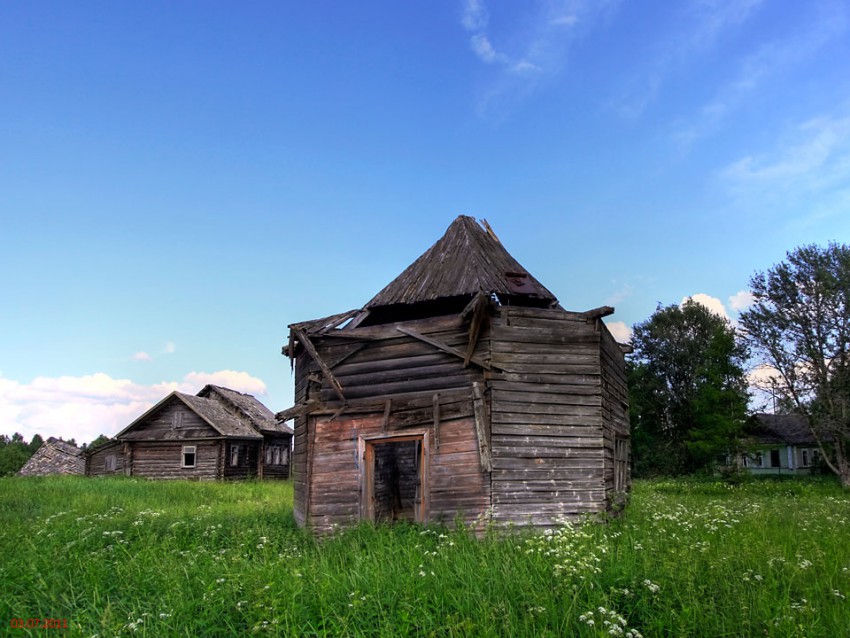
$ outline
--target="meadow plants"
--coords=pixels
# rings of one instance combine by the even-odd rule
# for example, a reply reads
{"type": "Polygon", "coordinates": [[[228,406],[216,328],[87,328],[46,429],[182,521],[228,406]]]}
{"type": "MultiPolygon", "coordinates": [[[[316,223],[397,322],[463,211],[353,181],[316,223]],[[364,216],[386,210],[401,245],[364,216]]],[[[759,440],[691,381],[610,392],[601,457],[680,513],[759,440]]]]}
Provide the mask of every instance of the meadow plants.
{"type": "Polygon", "coordinates": [[[635,484],[630,504],[620,518],[602,521],[566,521],[546,531],[490,529],[483,538],[466,528],[362,525],[319,540],[296,528],[292,515],[292,486],[287,482],[198,483],[70,478],[0,479],[0,619],[9,635],[154,636],[310,635],[315,636],[563,636],[647,638],[655,636],[842,636],[850,627],[850,496],[831,481],[750,481],[734,485],[712,480],[643,481],[635,484]],[[68,619],[67,630],[11,627],[11,620],[33,618],[68,619]]]}

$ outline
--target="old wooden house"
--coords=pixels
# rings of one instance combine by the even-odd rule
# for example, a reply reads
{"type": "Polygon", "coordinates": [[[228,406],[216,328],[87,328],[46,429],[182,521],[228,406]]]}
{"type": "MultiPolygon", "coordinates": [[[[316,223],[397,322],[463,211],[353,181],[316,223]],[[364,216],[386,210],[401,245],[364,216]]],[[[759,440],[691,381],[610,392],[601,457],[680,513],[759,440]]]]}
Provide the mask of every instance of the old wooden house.
{"type": "Polygon", "coordinates": [[[297,523],[321,532],[362,521],[438,521],[552,526],[561,519],[606,511],[629,489],[629,422],[623,352],[601,319],[614,311],[609,306],[578,313],[564,310],[553,295],[509,254],[488,225],[462,215],[451,224],[446,234],[361,309],[290,326],[290,340],[284,350],[295,362],[295,406],[277,415],[279,419],[295,418],[294,473],[297,523]]]}
{"type": "MultiPolygon", "coordinates": [[[[745,436],[741,442],[744,451],[736,455],[734,461],[737,466],[752,474],[805,475],[818,471],[821,454],[820,447],[804,416],[799,414],[772,414],[761,413],[751,416],[745,427],[745,436]]],[[[832,444],[832,437],[823,437],[822,442],[828,446],[832,444]]]]}
{"type": "Polygon", "coordinates": [[[208,385],[195,396],[174,391],[115,436],[117,441],[97,448],[90,453],[87,466],[89,476],[116,473],[153,478],[217,479],[272,478],[289,478],[292,429],[275,420],[274,416],[265,406],[252,396],[214,385],[208,385]]]}
{"type": "Polygon", "coordinates": [[[83,451],[74,445],[60,440],[50,436],[17,473],[22,476],[42,476],[58,474],[82,475],[84,471],[83,451]]]}

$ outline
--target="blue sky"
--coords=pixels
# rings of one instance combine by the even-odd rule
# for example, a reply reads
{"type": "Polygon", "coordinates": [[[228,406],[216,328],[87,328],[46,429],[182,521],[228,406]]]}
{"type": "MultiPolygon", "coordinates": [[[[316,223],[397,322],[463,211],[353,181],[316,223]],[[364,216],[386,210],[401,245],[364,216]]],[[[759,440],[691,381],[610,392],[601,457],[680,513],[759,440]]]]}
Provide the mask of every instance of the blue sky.
{"type": "Polygon", "coordinates": [[[116,432],[173,389],[196,393],[208,381],[253,393],[277,412],[293,403],[289,363],[280,353],[289,324],[361,306],[438,238],[459,213],[486,218],[515,257],[574,311],[614,304],[609,326],[622,338],[657,307],[694,295],[734,321],[753,271],[770,267],[796,246],[850,237],[850,10],[845,2],[773,0],[587,1],[293,2],[80,2],[4,3],[0,11],[0,267],[4,279],[0,316],[0,432],[74,437],[80,442],[116,432]]]}

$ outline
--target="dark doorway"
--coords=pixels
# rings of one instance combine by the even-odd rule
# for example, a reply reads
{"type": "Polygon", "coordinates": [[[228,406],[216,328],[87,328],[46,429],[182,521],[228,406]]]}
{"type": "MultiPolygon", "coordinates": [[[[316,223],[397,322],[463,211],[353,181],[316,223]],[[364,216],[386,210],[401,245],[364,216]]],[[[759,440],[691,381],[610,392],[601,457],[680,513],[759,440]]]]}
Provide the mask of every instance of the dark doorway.
{"type": "Polygon", "coordinates": [[[376,522],[415,521],[420,521],[422,482],[421,478],[422,458],[422,439],[395,440],[391,439],[369,442],[366,452],[367,479],[366,483],[367,517],[376,522]]]}
{"type": "Polygon", "coordinates": [[[771,468],[778,468],[781,466],[780,459],[780,450],[771,450],[770,455],[770,464],[771,468]]]}

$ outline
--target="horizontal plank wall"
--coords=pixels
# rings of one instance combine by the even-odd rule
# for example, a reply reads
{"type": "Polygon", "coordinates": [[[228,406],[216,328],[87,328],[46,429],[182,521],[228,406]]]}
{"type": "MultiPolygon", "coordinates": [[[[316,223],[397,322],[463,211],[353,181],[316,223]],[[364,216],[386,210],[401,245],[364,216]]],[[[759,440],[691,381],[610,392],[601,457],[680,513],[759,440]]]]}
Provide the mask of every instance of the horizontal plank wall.
{"type": "MultiPolygon", "coordinates": [[[[473,417],[453,418],[440,424],[439,445],[434,441],[434,426],[422,421],[423,428],[399,427],[396,422],[384,427],[382,414],[373,414],[359,418],[345,418],[329,421],[325,418],[313,418],[309,428],[315,433],[310,485],[309,526],[319,532],[331,531],[335,526],[343,527],[358,524],[361,516],[361,465],[364,461],[358,452],[358,444],[361,438],[374,442],[374,437],[402,436],[411,431],[426,432],[430,464],[424,468],[427,491],[421,496],[426,500],[427,520],[452,523],[458,518],[471,525],[485,517],[490,504],[489,477],[479,466],[479,454],[473,417]]],[[[469,396],[467,412],[473,411],[469,396]]]]}
{"type": "Polygon", "coordinates": [[[124,474],[125,470],[125,465],[122,447],[122,443],[114,442],[100,446],[96,449],[88,454],[86,458],[86,476],[103,476],[120,474],[124,474]],[[108,457],[114,457],[114,470],[106,470],[106,462],[108,457]]]}
{"type": "MultiPolygon", "coordinates": [[[[606,500],[612,505],[620,498],[615,493],[615,445],[618,438],[629,440],[630,428],[628,410],[629,401],[627,380],[625,370],[624,353],[604,324],[599,320],[598,325],[601,345],[600,352],[602,375],[602,402],[604,423],[605,451],[605,480],[606,500]]],[[[627,479],[622,487],[628,490],[630,473],[626,472],[627,479]]]]}
{"type": "Polygon", "coordinates": [[[131,443],[131,460],[130,471],[133,476],[167,479],[194,479],[211,480],[220,477],[221,450],[222,443],[218,441],[209,442],[199,441],[191,441],[170,443],[164,442],[136,442],[131,443]],[[181,468],[183,444],[196,446],[195,468],[181,468]]]}
{"type": "Polygon", "coordinates": [[[230,439],[225,444],[225,451],[222,475],[226,479],[242,479],[255,478],[257,474],[260,448],[262,443],[255,441],[242,441],[230,439]],[[231,466],[231,450],[232,446],[238,446],[238,466],[231,466]]]}
{"type": "Polygon", "coordinates": [[[265,479],[289,479],[292,465],[291,445],[292,447],[292,435],[287,435],[282,437],[266,437],[261,452],[263,456],[261,460],[262,468],[262,477],[265,479]],[[270,446],[281,446],[283,457],[280,464],[265,464],[265,449],[270,446]]]}
{"type": "MultiPolygon", "coordinates": [[[[345,336],[312,336],[314,346],[342,388],[347,403],[343,403],[319,366],[307,356],[297,358],[296,381],[296,404],[316,406],[313,414],[295,417],[293,463],[296,521],[318,530],[329,530],[335,525],[349,525],[360,520],[361,478],[357,448],[358,438],[399,434],[415,429],[428,435],[429,461],[427,481],[428,520],[453,521],[458,515],[470,523],[482,518],[491,504],[489,472],[482,469],[479,433],[476,428],[473,383],[483,383],[482,369],[477,365],[465,366],[462,358],[440,347],[464,351],[468,344],[468,327],[458,315],[404,322],[400,331],[396,324],[359,328],[346,331],[345,336]],[[439,347],[422,339],[437,341],[439,347]]],[[[481,338],[473,355],[481,361],[488,353],[487,338],[481,338]]]]}
{"type": "Polygon", "coordinates": [[[493,465],[492,480],[493,519],[498,524],[551,526],[561,517],[572,518],[604,509],[604,475],[602,375],[599,354],[599,334],[584,315],[553,309],[503,307],[493,321],[491,340],[492,364],[502,371],[489,374],[493,465]]]}

